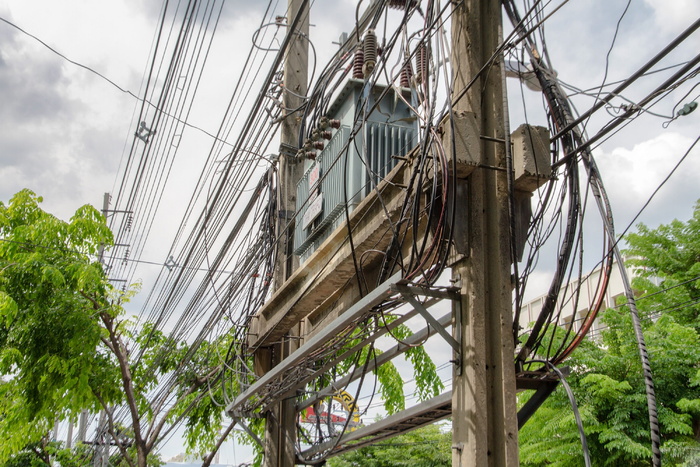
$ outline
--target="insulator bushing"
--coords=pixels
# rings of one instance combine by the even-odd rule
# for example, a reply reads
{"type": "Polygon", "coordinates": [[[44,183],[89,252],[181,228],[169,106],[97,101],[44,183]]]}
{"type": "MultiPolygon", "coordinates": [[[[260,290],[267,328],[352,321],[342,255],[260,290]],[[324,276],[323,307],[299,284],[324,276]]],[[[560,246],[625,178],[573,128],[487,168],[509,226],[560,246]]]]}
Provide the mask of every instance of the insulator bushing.
{"type": "Polygon", "coordinates": [[[410,8],[414,8],[417,4],[417,0],[390,0],[389,3],[389,8],[405,10],[407,7],[410,8]]]}
{"type": "Polygon", "coordinates": [[[326,116],[322,116],[319,120],[319,122],[318,127],[323,130],[329,127],[329,118],[326,116]]]}
{"type": "Polygon", "coordinates": [[[322,141],[315,141],[313,144],[314,149],[321,150],[325,149],[324,148],[324,142],[322,141]]]}
{"type": "Polygon", "coordinates": [[[363,74],[366,79],[371,73],[374,69],[376,65],[377,55],[377,38],[373,29],[369,29],[366,34],[364,41],[363,47],[364,51],[364,57],[363,74]]]}
{"type": "Polygon", "coordinates": [[[416,53],[416,82],[421,83],[427,78],[428,72],[428,51],[425,43],[421,42],[418,46],[416,53]]]}
{"type": "Polygon", "coordinates": [[[332,137],[332,132],[330,131],[322,131],[321,133],[321,137],[326,140],[330,140],[332,137]]]}
{"type": "Polygon", "coordinates": [[[306,152],[305,153],[305,158],[311,160],[316,160],[316,153],[313,151],[308,151],[306,152]]]}
{"type": "Polygon", "coordinates": [[[341,125],[341,123],[339,119],[330,119],[329,122],[330,127],[335,129],[339,129],[341,125]]]}
{"type": "Polygon", "coordinates": [[[409,88],[411,85],[411,80],[413,76],[413,69],[410,60],[407,60],[404,64],[401,69],[400,76],[400,86],[404,88],[409,88]]]}
{"type": "Polygon", "coordinates": [[[358,79],[362,79],[363,77],[364,53],[362,47],[359,47],[355,53],[353,63],[353,78],[358,79]]]}

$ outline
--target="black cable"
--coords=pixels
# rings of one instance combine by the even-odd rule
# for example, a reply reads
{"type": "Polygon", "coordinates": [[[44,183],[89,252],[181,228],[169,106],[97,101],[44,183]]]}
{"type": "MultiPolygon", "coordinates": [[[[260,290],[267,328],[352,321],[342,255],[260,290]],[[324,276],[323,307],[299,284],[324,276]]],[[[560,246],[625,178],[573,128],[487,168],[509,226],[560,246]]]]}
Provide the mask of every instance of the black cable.
{"type": "MultiPolygon", "coordinates": [[[[607,78],[609,70],[610,60],[610,56],[614,48],[618,34],[620,30],[620,26],[629,9],[632,0],[628,0],[621,15],[620,16],[616,24],[614,34],[606,55],[605,62],[604,72],[602,81],[600,86],[598,92],[595,97],[595,102],[597,103],[605,85],[607,78]]],[[[587,125],[589,120],[582,124],[581,132],[585,133],[587,125]]]]}
{"type": "MultiPolygon", "coordinates": [[[[561,160],[569,166],[571,159],[569,148],[565,146],[570,137],[577,141],[576,152],[583,152],[583,158],[584,166],[589,174],[589,180],[596,182],[591,185],[595,192],[595,199],[598,204],[603,220],[606,233],[613,244],[612,252],[618,264],[630,305],[630,311],[632,316],[645,378],[650,425],[653,459],[653,465],[657,466],[661,464],[660,439],[658,418],[656,411],[656,401],[652,376],[641,327],[634,303],[634,297],[623,264],[621,255],[617,247],[609,204],[599,177],[597,168],[590,152],[591,138],[584,142],[578,129],[575,126],[569,134],[564,134],[564,142],[567,155],[561,160]]],[[[567,110],[566,99],[558,86],[552,83],[547,74],[537,70],[547,69],[540,61],[535,68],[536,75],[541,84],[544,91],[552,94],[548,98],[551,108],[565,111],[557,117],[557,127],[562,128],[571,123],[574,119],[567,110]]],[[[661,89],[665,89],[694,66],[693,60],[678,73],[658,87],[656,92],[661,89]]],[[[510,0],[509,5],[506,9],[511,17],[517,19],[514,2],[510,0]]],[[[536,57],[532,61],[537,64],[536,57]]],[[[608,127],[615,127],[609,123],[608,127]]]]}
{"type": "MultiPolygon", "coordinates": [[[[556,139],[570,131],[583,121],[609,102],[640,77],[646,76],[648,71],[663,58],[676,48],[700,27],[700,18],[690,26],[634,73],[620,83],[621,84],[603,98],[599,100],[587,111],[574,120],[552,136],[552,139],[556,139]]],[[[687,62],[682,65],[687,65],[687,62]]]]}
{"type": "MultiPolygon", "coordinates": [[[[659,95],[667,91],[680,80],[687,79],[686,74],[693,76],[700,72],[700,68],[693,68],[700,63],[700,53],[684,65],[679,71],[675,73],[668,79],[638,103],[636,107],[642,107],[649,103],[659,95]]],[[[620,116],[610,121],[600,130],[576,148],[573,152],[569,152],[553,166],[558,165],[588,149],[595,143],[620,125],[628,121],[629,118],[637,112],[636,108],[630,108],[620,116]]]]}
{"type": "Polygon", "coordinates": [[[576,402],[575,396],[565,377],[561,371],[554,365],[551,362],[542,360],[532,360],[525,363],[540,363],[545,365],[556,373],[565,389],[571,406],[573,411],[581,442],[585,466],[590,467],[591,465],[591,460],[586,437],[577,403],[576,402]]]}
{"type": "Polygon", "coordinates": [[[36,36],[26,31],[5,18],[0,17],[0,21],[1,21],[16,29],[22,33],[35,40],[55,54],[72,64],[86,70],[107,82],[120,91],[140,100],[139,97],[134,94],[130,91],[123,88],[102,74],[91,68],[78,62],[72,60],[56,50],[36,36]]]}

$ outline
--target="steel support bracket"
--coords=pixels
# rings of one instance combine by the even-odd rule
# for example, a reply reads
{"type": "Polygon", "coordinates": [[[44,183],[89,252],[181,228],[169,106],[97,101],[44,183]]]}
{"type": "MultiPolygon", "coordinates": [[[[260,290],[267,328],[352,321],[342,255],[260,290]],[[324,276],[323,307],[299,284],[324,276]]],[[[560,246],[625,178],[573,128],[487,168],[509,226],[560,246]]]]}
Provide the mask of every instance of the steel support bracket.
{"type": "Polygon", "coordinates": [[[434,294],[444,294],[443,298],[447,298],[453,300],[458,299],[459,295],[449,291],[442,291],[431,289],[425,289],[417,287],[411,287],[401,284],[395,284],[391,288],[398,292],[443,338],[455,351],[461,364],[461,343],[456,340],[438,321],[424,306],[417,298],[415,294],[430,296],[434,296],[434,294]]]}

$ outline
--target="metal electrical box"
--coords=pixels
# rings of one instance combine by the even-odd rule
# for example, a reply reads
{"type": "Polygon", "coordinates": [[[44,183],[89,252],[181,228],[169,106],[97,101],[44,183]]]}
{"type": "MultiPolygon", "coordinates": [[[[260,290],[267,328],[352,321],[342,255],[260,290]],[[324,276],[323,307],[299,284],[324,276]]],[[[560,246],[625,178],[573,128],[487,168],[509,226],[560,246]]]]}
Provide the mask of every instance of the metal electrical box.
{"type": "Polygon", "coordinates": [[[297,195],[296,199],[298,214],[295,226],[294,253],[301,256],[301,261],[305,261],[320,245],[345,219],[345,207],[350,213],[395,166],[398,160],[392,156],[405,156],[418,142],[417,120],[404,100],[411,102],[411,92],[407,89],[401,89],[402,100],[394,88],[377,85],[372,87],[363,80],[349,79],[329,109],[328,117],[340,122],[314,160],[305,160],[306,170],[297,186],[297,195]]]}

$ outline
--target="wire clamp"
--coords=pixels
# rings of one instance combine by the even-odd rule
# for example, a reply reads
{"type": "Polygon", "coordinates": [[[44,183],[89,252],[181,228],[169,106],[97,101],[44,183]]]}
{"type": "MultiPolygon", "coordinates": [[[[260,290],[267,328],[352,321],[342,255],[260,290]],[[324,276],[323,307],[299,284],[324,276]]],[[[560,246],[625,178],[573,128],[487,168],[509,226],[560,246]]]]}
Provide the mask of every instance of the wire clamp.
{"type": "Polygon", "coordinates": [[[164,264],[164,266],[169,270],[167,271],[172,271],[173,268],[177,266],[177,264],[173,258],[172,254],[164,264]]]}
{"type": "Polygon", "coordinates": [[[152,130],[146,126],[146,121],[141,121],[139,126],[136,132],[135,131],[135,136],[142,140],[145,144],[149,142],[149,137],[155,134],[157,132],[154,130],[152,130]]]}

